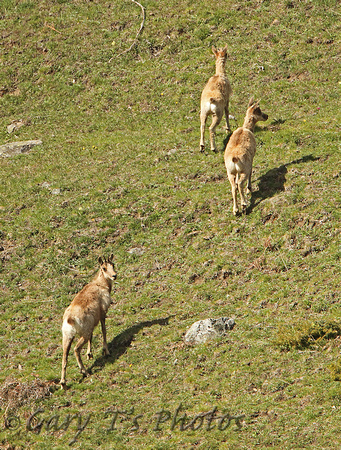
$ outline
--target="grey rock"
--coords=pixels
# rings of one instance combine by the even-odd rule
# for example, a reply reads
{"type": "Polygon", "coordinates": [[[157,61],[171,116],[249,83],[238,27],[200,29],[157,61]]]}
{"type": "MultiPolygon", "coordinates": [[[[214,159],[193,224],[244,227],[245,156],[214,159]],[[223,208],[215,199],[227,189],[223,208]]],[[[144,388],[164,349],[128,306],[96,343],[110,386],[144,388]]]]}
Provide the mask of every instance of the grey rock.
{"type": "Polygon", "coordinates": [[[43,144],[41,140],[31,140],[29,141],[23,141],[4,144],[0,146],[0,156],[6,157],[10,157],[24,153],[26,153],[30,151],[34,146],[43,144]]]}
{"type": "Polygon", "coordinates": [[[144,255],[142,254],[146,251],[142,248],[134,247],[136,248],[130,248],[132,249],[128,250],[128,253],[133,254],[139,256],[144,255]]]}
{"type": "Polygon", "coordinates": [[[9,134],[19,129],[26,124],[25,123],[23,120],[15,120],[17,121],[13,121],[10,125],[7,126],[7,130],[9,134]]]}
{"type": "Polygon", "coordinates": [[[223,336],[228,330],[232,330],[235,324],[234,319],[225,317],[215,319],[206,319],[195,322],[188,330],[184,336],[184,340],[186,344],[193,345],[207,342],[207,341],[223,336]]]}

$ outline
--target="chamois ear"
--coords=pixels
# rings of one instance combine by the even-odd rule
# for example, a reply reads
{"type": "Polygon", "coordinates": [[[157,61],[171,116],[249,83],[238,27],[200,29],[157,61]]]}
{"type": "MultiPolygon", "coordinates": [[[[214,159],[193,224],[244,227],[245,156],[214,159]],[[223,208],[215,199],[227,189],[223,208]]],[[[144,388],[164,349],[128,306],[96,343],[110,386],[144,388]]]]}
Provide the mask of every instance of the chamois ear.
{"type": "Polygon", "coordinates": [[[228,44],[226,44],[222,51],[223,51],[224,54],[228,53],[227,52],[227,47],[228,49],[227,45],[228,44]]]}
{"type": "Polygon", "coordinates": [[[248,108],[254,105],[255,101],[254,102],[254,97],[252,96],[249,101],[248,108]]]}
{"type": "Polygon", "coordinates": [[[104,264],[105,260],[103,261],[102,257],[100,257],[99,256],[98,261],[101,266],[104,264]]]}
{"type": "Polygon", "coordinates": [[[212,47],[212,51],[217,58],[217,50],[213,45],[212,47]]]}
{"type": "Polygon", "coordinates": [[[258,101],[256,100],[252,106],[253,110],[257,110],[255,109],[259,108],[259,99],[258,101]]]}
{"type": "Polygon", "coordinates": [[[108,262],[113,263],[114,257],[114,256],[112,253],[108,259],[108,262]]]}

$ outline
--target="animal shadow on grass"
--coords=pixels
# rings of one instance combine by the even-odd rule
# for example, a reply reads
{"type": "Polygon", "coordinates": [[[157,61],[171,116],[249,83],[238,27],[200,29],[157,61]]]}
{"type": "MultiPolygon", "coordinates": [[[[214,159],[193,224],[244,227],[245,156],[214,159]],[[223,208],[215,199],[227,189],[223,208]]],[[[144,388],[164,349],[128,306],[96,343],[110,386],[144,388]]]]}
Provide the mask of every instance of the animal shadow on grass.
{"type": "MultiPolygon", "coordinates": [[[[221,148],[217,148],[214,152],[215,153],[224,153],[225,151],[226,146],[233,133],[232,130],[231,132],[227,132],[226,136],[223,141],[223,147],[221,148]]],[[[204,154],[207,155],[211,153],[212,153],[212,151],[210,150],[205,150],[204,154]]]]}
{"type": "Polygon", "coordinates": [[[286,175],[288,171],[287,168],[293,165],[315,161],[320,159],[310,154],[286,164],[284,164],[276,168],[270,170],[259,178],[258,179],[258,191],[252,193],[250,204],[247,209],[246,214],[251,213],[254,207],[255,207],[264,200],[272,197],[276,194],[285,190],[286,175]]]}
{"type": "Polygon", "coordinates": [[[134,338],[142,329],[156,325],[162,325],[160,326],[168,325],[169,319],[173,316],[168,316],[170,317],[157,319],[141,322],[133,325],[119,334],[109,343],[108,342],[108,347],[110,352],[110,356],[102,356],[96,359],[90,368],[90,373],[96,367],[103,368],[107,362],[113,363],[117,360],[126,352],[134,338]]]}
{"type": "Polygon", "coordinates": [[[227,144],[229,141],[233,133],[232,131],[227,133],[225,139],[223,141],[223,148],[221,149],[221,153],[224,153],[226,148],[227,144]]]}

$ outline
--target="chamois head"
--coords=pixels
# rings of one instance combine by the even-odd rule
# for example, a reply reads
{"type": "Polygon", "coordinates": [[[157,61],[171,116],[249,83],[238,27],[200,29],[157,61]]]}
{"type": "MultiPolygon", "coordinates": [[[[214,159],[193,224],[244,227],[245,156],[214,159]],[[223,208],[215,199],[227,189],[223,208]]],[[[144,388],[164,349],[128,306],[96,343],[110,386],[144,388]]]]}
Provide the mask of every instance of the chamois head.
{"type": "Polygon", "coordinates": [[[249,100],[247,115],[248,116],[252,117],[252,120],[254,124],[259,121],[264,121],[268,120],[268,115],[262,112],[260,108],[259,103],[261,101],[255,101],[253,97],[249,100]]]}
{"type": "Polygon", "coordinates": [[[218,57],[224,58],[225,61],[227,57],[227,45],[224,45],[226,46],[222,49],[217,49],[213,46],[212,45],[212,50],[214,54],[216,59],[220,58],[218,57]]]}
{"type": "Polygon", "coordinates": [[[105,279],[112,281],[116,279],[117,275],[114,268],[113,258],[113,254],[111,254],[111,255],[107,260],[104,258],[100,257],[99,256],[98,261],[100,265],[100,270],[105,279]]]}

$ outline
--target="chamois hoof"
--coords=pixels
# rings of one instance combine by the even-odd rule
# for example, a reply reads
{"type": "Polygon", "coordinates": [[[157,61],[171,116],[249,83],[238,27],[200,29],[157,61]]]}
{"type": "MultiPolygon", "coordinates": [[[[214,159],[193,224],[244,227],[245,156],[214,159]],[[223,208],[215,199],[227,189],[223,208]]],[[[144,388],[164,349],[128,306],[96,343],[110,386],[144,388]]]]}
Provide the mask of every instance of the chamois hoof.
{"type": "Polygon", "coordinates": [[[93,354],[92,353],[88,353],[87,356],[87,360],[93,359],[93,354]]]}
{"type": "Polygon", "coordinates": [[[110,354],[109,350],[104,348],[102,350],[102,354],[105,356],[109,356],[110,354]]]}
{"type": "Polygon", "coordinates": [[[84,378],[87,377],[89,377],[90,376],[89,372],[85,370],[81,370],[81,372],[84,378]]]}
{"type": "Polygon", "coordinates": [[[204,152],[204,145],[200,145],[200,152],[204,152]]]}
{"type": "Polygon", "coordinates": [[[61,388],[62,390],[66,390],[66,381],[60,381],[61,388]]]}
{"type": "Polygon", "coordinates": [[[233,212],[234,216],[238,216],[239,214],[239,210],[233,210],[233,212]]]}

